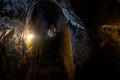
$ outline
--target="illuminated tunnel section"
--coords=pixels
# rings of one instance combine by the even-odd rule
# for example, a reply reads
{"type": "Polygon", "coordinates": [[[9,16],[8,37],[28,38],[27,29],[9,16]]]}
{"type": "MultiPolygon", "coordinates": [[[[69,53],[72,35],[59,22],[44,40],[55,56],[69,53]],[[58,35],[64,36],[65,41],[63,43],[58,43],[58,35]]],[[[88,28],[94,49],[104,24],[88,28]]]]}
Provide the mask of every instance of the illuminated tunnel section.
{"type": "MultiPolygon", "coordinates": [[[[54,8],[54,4],[49,3],[45,2],[46,3],[42,2],[36,5],[32,15],[32,18],[30,24],[32,25],[31,28],[36,35],[39,36],[39,40],[37,44],[36,42],[38,41],[33,42],[34,46],[39,46],[37,50],[40,50],[40,52],[36,54],[41,56],[37,59],[41,58],[39,65],[40,63],[40,65],[38,69],[39,72],[35,75],[37,76],[38,74],[38,77],[46,78],[51,79],[49,78],[57,79],[59,78],[61,80],[62,77],[62,80],[66,80],[67,78],[72,80],[74,75],[74,67],[72,55],[72,49],[70,39],[69,27],[68,29],[66,24],[65,26],[65,22],[62,16],[56,12],[61,12],[55,6],[54,8]],[[57,24],[57,19],[61,19],[60,18],[62,19],[58,21],[60,21],[63,20],[61,24],[63,25],[61,25],[57,24]],[[48,8],[49,6],[49,10],[48,8]],[[65,32],[67,33],[64,33],[65,32]]],[[[33,49],[32,51],[36,50],[37,49],[33,49]]],[[[34,55],[34,52],[33,53],[34,55]]]]}
{"type": "MultiPolygon", "coordinates": [[[[28,5],[23,9],[19,8],[20,5],[14,4],[18,2],[20,1],[15,0],[10,0],[10,3],[15,6],[11,6],[10,9],[5,7],[3,10],[9,10],[7,13],[5,15],[4,11],[3,11],[2,15],[3,13],[4,18],[0,18],[0,54],[1,52],[0,56],[0,79],[3,80],[42,80],[49,80],[74,80],[75,68],[75,64],[74,60],[75,58],[79,65],[80,63],[80,68],[82,64],[86,60],[86,56],[88,56],[88,45],[86,48],[88,36],[86,32],[85,31],[81,31],[74,28],[76,24],[76,22],[79,27],[81,25],[79,21],[77,20],[75,15],[66,15],[66,16],[70,16],[72,18],[71,21],[73,21],[74,26],[70,25],[69,24],[69,20],[67,24],[65,18],[65,12],[64,14],[61,9],[54,3],[47,1],[41,1],[35,5],[31,16],[29,16],[30,18],[29,25],[24,22],[27,14],[24,12],[29,5],[29,1],[27,0],[25,2],[23,5],[28,5]],[[75,51],[76,49],[76,45],[79,45],[77,49],[77,51],[75,51]],[[18,8],[18,10],[14,9],[12,9],[16,7],[18,8]],[[15,12],[15,16],[11,14],[15,12]],[[78,55],[74,53],[79,52],[78,55]],[[75,55],[75,57],[73,60],[73,55],[75,55]],[[21,14],[22,10],[24,14],[21,14]],[[6,15],[10,15],[7,18],[6,15]],[[75,29],[75,31],[73,30],[71,29],[75,29]],[[77,39],[73,38],[77,37],[77,39]],[[76,57],[79,56],[79,58],[76,57]],[[20,13],[19,10],[20,9],[20,13]]],[[[19,2],[24,2],[24,0],[22,0],[19,2]]],[[[73,12],[67,11],[71,13],[73,12]]],[[[6,3],[7,0],[5,0],[6,3]]]]}
{"type": "MultiPolygon", "coordinates": [[[[8,19],[6,24],[10,22],[14,23],[12,24],[5,28],[7,29],[2,30],[1,28],[0,41],[0,53],[1,59],[0,57],[1,62],[0,63],[2,66],[0,66],[1,71],[0,74],[0,79],[3,80],[29,80],[47,80],[45,79],[54,80],[73,80],[74,78],[74,67],[72,50],[72,46],[71,44],[69,27],[65,22],[64,18],[62,14],[57,7],[54,7],[54,4],[52,4],[48,2],[42,2],[37,4],[36,4],[30,20],[29,24],[25,24],[18,20],[14,20],[8,19]],[[49,7],[51,7],[51,8],[47,8],[49,7]],[[9,26],[11,27],[9,28],[8,28],[9,26]],[[11,26],[12,25],[13,25],[15,26],[11,26]]],[[[0,20],[6,20],[6,18],[4,18],[0,20]]]]}

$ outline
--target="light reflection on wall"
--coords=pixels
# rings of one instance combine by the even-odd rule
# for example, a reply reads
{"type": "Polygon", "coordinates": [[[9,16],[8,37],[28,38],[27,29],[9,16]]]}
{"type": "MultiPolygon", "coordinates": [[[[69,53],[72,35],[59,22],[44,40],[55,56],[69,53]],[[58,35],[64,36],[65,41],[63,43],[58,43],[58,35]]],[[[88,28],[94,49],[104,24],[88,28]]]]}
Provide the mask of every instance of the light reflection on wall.
{"type": "Polygon", "coordinates": [[[27,53],[31,53],[34,41],[35,35],[34,37],[34,33],[28,24],[27,26],[26,24],[24,31],[24,39],[27,49],[27,53]]]}

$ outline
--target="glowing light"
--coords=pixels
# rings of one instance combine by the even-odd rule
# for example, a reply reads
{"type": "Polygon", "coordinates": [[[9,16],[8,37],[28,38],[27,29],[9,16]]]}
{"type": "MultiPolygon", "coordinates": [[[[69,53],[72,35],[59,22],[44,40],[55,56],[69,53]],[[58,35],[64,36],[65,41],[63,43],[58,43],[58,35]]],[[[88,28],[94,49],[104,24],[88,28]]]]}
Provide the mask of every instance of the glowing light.
{"type": "Polygon", "coordinates": [[[28,34],[27,37],[28,40],[30,40],[34,38],[34,35],[32,34],[28,34]]]}
{"type": "Polygon", "coordinates": [[[47,32],[48,37],[55,37],[56,35],[56,29],[52,28],[54,29],[49,29],[47,32]]]}
{"type": "Polygon", "coordinates": [[[33,34],[27,34],[26,39],[26,44],[28,45],[32,43],[34,36],[33,34]]]}
{"type": "Polygon", "coordinates": [[[55,35],[53,31],[49,30],[48,29],[48,33],[47,33],[49,37],[54,37],[55,35]]]}

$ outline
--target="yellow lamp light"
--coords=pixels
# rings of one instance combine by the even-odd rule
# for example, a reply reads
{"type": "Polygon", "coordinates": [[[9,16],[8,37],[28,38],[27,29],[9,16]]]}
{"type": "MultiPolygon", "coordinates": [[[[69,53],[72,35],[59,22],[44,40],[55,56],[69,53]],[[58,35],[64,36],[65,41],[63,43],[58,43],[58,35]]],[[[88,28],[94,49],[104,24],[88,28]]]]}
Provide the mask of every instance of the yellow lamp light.
{"type": "Polygon", "coordinates": [[[34,35],[30,33],[31,34],[27,34],[26,37],[26,44],[28,45],[32,43],[34,36],[34,35]]]}
{"type": "Polygon", "coordinates": [[[34,38],[34,35],[32,34],[28,34],[27,36],[27,40],[30,40],[34,38]]]}

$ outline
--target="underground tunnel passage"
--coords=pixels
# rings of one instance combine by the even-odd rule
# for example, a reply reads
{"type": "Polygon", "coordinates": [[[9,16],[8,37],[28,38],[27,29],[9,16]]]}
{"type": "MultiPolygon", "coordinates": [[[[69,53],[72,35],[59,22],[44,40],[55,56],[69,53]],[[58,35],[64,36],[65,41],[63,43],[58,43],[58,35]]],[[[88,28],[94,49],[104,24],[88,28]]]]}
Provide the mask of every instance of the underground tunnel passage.
{"type": "Polygon", "coordinates": [[[119,20],[120,17],[119,12],[120,8],[120,4],[119,0],[61,0],[0,0],[0,79],[3,80],[82,80],[86,80],[112,79],[114,80],[119,79],[120,67],[120,63],[119,53],[120,55],[119,46],[120,43],[119,38],[119,20]]]}
{"type": "Polygon", "coordinates": [[[15,1],[9,0],[11,1],[1,1],[2,6],[1,7],[1,20],[0,18],[1,24],[1,33],[0,50],[1,62],[0,66],[1,70],[0,75],[1,80],[29,80],[68,80],[73,80],[74,78],[74,66],[72,53],[72,49],[71,45],[69,28],[67,24],[61,7],[57,5],[56,6],[56,2],[48,1],[41,1],[31,0],[30,2],[26,0],[26,2],[24,1],[21,3],[19,1],[15,1]],[[23,9],[21,9],[21,4],[24,5],[23,9]],[[16,5],[14,4],[17,3],[16,5]],[[26,12],[24,11],[27,10],[26,12]]]}

